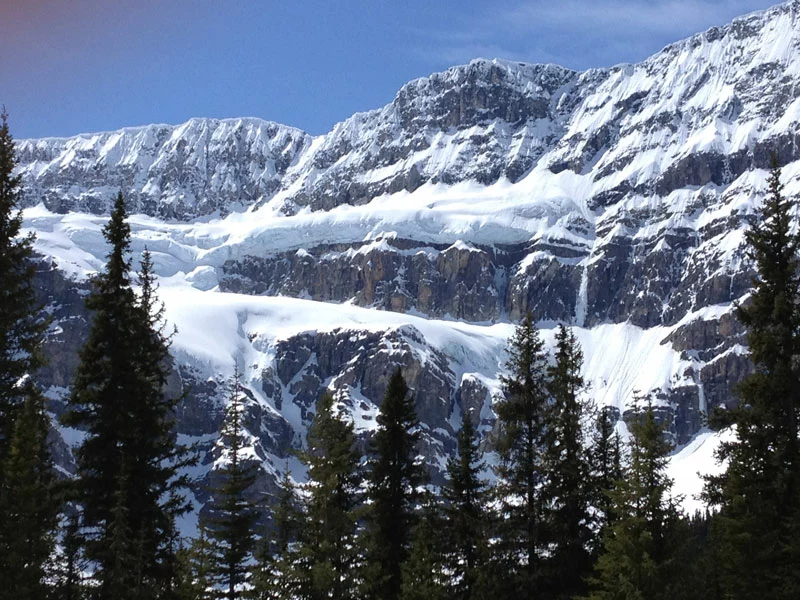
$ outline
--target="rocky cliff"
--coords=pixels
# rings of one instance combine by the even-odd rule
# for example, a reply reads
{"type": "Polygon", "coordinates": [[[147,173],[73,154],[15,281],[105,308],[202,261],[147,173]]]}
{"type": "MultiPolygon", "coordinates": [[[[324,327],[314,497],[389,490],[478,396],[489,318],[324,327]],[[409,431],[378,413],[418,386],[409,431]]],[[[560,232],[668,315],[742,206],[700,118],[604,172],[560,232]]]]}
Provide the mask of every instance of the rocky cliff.
{"type": "Polygon", "coordinates": [[[749,369],[743,332],[731,313],[733,303],[746,300],[752,276],[743,236],[761,197],[770,152],[778,153],[788,195],[800,193],[800,1],[794,0],[671,45],[641,63],[577,73],[557,66],[479,60],[406,84],[387,107],[353,116],[319,137],[259,119],[193,120],[179,126],[150,126],[65,139],[22,140],[17,147],[25,187],[26,225],[39,236],[37,248],[55,266],[42,271],[42,287],[61,311],[49,347],[53,360],[47,372],[55,407],[66,389],[86,320],[79,301],[87,277],[101,266],[105,250],[99,233],[112,196],[122,188],[131,207],[135,251],[152,250],[170,318],[181,328],[175,344],[176,382],[194,389],[180,418],[181,432],[205,441],[210,465],[223,395],[220,385],[235,363],[245,372],[251,397],[251,430],[270,473],[302,439],[319,392],[332,389],[367,438],[390,370],[401,365],[410,380],[425,431],[425,448],[430,464],[438,469],[453,446],[453,429],[462,410],[470,408],[485,433],[493,426],[492,402],[503,366],[503,342],[520,316],[530,310],[546,331],[557,321],[575,326],[586,347],[590,393],[623,415],[634,389],[655,396],[678,444],[700,432],[704,414],[711,406],[736,402],[731,388],[749,369]]]}

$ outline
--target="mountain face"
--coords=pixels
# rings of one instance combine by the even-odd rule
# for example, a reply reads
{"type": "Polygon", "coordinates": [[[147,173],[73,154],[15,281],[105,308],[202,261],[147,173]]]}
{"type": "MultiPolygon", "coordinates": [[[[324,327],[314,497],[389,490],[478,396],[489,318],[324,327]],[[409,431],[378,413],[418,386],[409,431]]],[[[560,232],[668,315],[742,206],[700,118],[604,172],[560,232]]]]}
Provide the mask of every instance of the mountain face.
{"type": "MultiPolygon", "coordinates": [[[[519,317],[531,310],[550,340],[554,322],[572,324],[584,346],[589,395],[625,414],[634,393],[653,394],[677,444],[685,444],[701,431],[704,413],[713,406],[736,403],[731,389],[749,370],[744,332],[731,313],[734,302],[746,300],[753,275],[744,247],[744,233],[762,196],[770,153],[778,153],[788,196],[800,193],[800,1],[794,0],[673,44],[641,63],[579,73],[555,66],[479,60],[409,83],[382,109],[354,115],[322,137],[258,119],[192,120],[177,127],[157,125],[65,139],[22,140],[18,144],[19,170],[25,185],[26,226],[36,233],[43,260],[39,281],[59,321],[47,344],[52,361],[45,374],[56,414],[67,388],[89,317],[82,308],[87,276],[102,267],[105,250],[100,231],[115,193],[122,188],[130,204],[135,251],[152,250],[170,322],[176,323],[174,390],[190,389],[179,419],[180,432],[201,442],[210,466],[224,401],[223,383],[235,363],[245,375],[250,396],[249,427],[268,473],[279,471],[291,447],[300,445],[321,390],[331,389],[367,440],[391,370],[402,366],[412,388],[423,427],[424,454],[437,472],[452,449],[461,411],[469,410],[484,434],[492,429],[505,343],[519,317]]],[[[63,431],[63,467],[68,470],[69,446],[81,433],[63,431]]]]}

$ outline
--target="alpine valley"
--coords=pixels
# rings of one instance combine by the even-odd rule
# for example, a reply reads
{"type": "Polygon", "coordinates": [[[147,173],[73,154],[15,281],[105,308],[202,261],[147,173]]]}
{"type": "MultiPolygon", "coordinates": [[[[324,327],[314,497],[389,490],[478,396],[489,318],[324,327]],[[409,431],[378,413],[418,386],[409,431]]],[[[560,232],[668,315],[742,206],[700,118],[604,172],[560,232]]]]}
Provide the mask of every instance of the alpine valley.
{"type": "MultiPolygon", "coordinates": [[[[744,234],[764,193],[770,154],[777,151],[788,196],[800,195],[800,0],[793,0],[671,45],[643,62],[578,72],[555,66],[479,59],[404,85],[388,106],[350,117],[321,137],[262,119],[193,119],[179,126],[154,125],[73,137],[19,140],[17,158],[24,185],[25,227],[37,235],[36,248],[43,258],[37,280],[54,320],[46,345],[49,364],[42,375],[54,415],[60,414],[91,322],[84,305],[91,275],[103,267],[106,251],[101,231],[119,189],[129,201],[135,256],[147,247],[152,252],[168,323],[176,326],[170,393],[186,393],[177,418],[181,438],[198,444],[202,455],[195,494],[198,510],[208,498],[204,482],[213,476],[228,379],[237,366],[245,382],[251,454],[265,469],[256,491],[272,495],[287,460],[298,480],[304,475],[291,450],[302,446],[318,395],[327,388],[351,414],[366,444],[390,375],[399,365],[412,389],[423,430],[422,450],[437,479],[452,451],[463,411],[469,410],[484,437],[493,428],[507,341],[520,317],[530,310],[550,342],[558,322],[573,326],[584,350],[588,392],[598,404],[614,406],[621,432],[635,392],[652,396],[676,446],[670,472],[690,506],[701,484],[696,471],[712,469],[716,436],[704,428],[704,415],[711,407],[736,403],[732,386],[750,371],[744,331],[733,315],[734,305],[747,299],[754,273],[744,250],[744,234]]],[[[72,449],[82,432],[58,426],[52,432],[59,468],[73,471],[72,449]]]]}

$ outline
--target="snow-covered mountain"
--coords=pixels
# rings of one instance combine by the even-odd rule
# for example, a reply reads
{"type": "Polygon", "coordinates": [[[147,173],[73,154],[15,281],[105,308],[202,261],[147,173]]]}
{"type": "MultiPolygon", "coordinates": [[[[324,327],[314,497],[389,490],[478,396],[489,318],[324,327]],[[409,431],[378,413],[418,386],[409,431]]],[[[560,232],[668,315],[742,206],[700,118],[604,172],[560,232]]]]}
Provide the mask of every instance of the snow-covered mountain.
{"type": "MultiPolygon", "coordinates": [[[[135,251],[148,247],[154,253],[169,320],[177,324],[175,384],[192,388],[181,418],[181,433],[207,441],[210,462],[224,395],[219,384],[237,363],[249,383],[253,440],[268,472],[279,470],[290,447],[300,444],[320,391],[331,388],[367,436],[392,368],[404,366],[424,425],[426,455],[438,467],[454,446],[453,433],[463,410],[472,409],[484,432],[491,429],[505,342],[519,316],[531,310],[550,338],[555,322],[574,324],[584,345],[590,394],[624,414],[634,391],[654,394],[677,442],[694,456],[711,456],[701,417],[711,406],[736,402],[730,389],[749,369],[742,330],[732,315],[732,303],[746,298],[752,275],[743,247],[745,229],[763,192],[770,152],[780,157],[787,194],[800,194],[800,0],[793,0],[671,45],[641,63],[577,73],[557,66],[479,60],[406,84],[387,107],[353,116],[321,137],[258,119],[192,120],[180,126],[157,125],[66,139],[20,140],[18,157],[25,187],[26,226],[38,234],[37,248],[56,266],[40,275],[61,324],[50,340],[51,362],[48,372],[55,411],[67,386],[87,317],[80,304],[87,275],[102,267],[105,250],[100,231],[113,196],[122,188],[130,202],[135,251]]],[[[694,474],[677,474],[693,486],[694,474]]]]}

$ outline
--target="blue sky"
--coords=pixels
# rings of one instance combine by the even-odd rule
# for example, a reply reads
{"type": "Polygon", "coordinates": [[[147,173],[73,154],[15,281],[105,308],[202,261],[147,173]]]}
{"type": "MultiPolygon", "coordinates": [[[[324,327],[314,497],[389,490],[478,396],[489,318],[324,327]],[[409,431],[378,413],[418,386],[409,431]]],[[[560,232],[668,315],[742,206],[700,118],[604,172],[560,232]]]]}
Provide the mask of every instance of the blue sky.
{"type": "Polygon", "coordinates": [[[299,127],[316,135],[355,112],[379,107],[390,101],[403,82],[479,57],[558,63],[576,69],[639,61],[667,44],[740,15],[772,5],[774,0],[326,0],[0,0],[0,100],[9,110],[12,133],[18,138],[68,135],[158,122],[178,123],[194,116],[219,117],[255,116],[299,127]]]}

